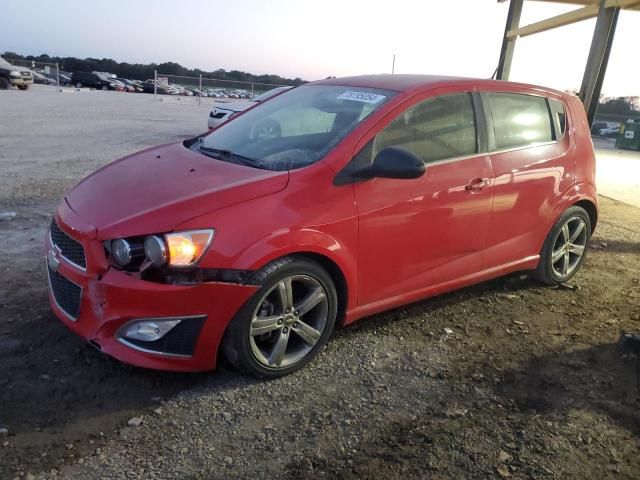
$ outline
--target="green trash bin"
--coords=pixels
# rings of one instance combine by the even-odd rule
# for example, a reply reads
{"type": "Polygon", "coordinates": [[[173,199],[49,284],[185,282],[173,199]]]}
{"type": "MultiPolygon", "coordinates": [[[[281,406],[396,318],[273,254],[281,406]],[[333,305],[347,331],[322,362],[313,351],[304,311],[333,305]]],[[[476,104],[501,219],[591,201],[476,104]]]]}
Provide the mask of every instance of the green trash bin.
{"type": "Polygon", "coordinates": [[[640,120],[629,119],[625,123],[621,125],[619,133],[615,145],[617,148],[631,150],[640,151],[640,120]]]}

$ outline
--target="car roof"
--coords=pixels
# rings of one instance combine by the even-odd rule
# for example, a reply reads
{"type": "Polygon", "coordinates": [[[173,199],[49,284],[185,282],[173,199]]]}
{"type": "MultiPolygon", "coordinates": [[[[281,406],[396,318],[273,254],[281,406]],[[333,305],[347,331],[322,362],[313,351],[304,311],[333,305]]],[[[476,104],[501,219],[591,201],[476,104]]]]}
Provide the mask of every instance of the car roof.
{"type": "Polygon", "coordinates": [[[531,89],[542,90],[564,96],[564,93],[548,88],[534,85],[490,79],[483,79],[467,77],[436,75],[410,74],[376,74],[374,75],[366,75],[327,79],[314,82],[311,84],[318,85],[329,85],[372,88],[401,92],[410,90],[426,88],[431,86],[442,85],[449,85],[459,83],[472,83],[476,85],[486,85],[497,88],[502,84],[506,83],[524,89],[531,89]]]}

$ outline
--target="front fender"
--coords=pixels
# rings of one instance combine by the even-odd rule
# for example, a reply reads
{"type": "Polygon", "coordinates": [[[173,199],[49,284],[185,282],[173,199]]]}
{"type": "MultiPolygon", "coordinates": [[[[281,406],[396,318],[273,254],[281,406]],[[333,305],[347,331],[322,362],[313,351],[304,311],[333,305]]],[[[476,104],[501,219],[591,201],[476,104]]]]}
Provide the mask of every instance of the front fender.
{"type": "Polygon", "coordinates": [[[348,296],[348,309],[356,305],[355,289],[357,274],[357,261],[354,254],[354,250],[334,236],[322,231],[311,228],[303,228],[298,230],[285,229],[276,231],[254,243],[244,250],[234,263],[241,265],[243,269],[252,270],[258,270],[273,261],[284,256],[294,254],[313,254],[321,256],[333,262],[342,273],[347,284],[348,296]]]}

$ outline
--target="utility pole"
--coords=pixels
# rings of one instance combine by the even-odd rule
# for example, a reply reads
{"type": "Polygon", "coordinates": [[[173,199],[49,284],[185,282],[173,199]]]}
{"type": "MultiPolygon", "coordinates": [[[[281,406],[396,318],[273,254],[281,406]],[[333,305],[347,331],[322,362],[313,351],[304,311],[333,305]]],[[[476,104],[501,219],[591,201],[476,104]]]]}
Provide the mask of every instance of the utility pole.
{"type": "Polygon", "coordinates": [[[393,54],[392,59],[392,69],[391,73],[394,74],[395,72],[395,62],[396,56],[397,55],[393,54]]]}

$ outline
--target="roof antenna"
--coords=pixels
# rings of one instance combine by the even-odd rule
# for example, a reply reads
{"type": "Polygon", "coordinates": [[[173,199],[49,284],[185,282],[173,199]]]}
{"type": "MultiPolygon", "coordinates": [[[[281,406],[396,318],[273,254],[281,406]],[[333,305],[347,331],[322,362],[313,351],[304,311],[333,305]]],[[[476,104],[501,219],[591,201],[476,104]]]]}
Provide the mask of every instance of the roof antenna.
{"type": "Polygon", "coordinates": [[[497,73],[499,68],[499,65],[494,71],[490,78],[491,79],[495,80],[496,78],[497,73]]]}

